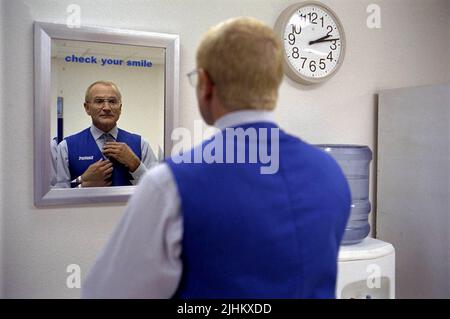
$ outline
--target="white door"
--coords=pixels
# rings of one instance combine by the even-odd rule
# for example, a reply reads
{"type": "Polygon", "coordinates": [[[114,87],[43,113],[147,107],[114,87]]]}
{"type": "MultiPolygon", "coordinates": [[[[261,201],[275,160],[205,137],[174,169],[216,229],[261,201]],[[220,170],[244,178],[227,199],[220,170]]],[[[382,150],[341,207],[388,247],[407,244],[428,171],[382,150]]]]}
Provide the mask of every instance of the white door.
{"type": "Polygon", "coordinates": [[[393,244],[396,251],[396,298],[450,298],[450,242],[449,238],[450,220],[449,198],[450,164],[449,148],[450,140],[449,130],[450,122],[450,85],[399,89],[382,91],[379,96],[378,123],[377,184],[377,205],[376,226],[377,238],[393,244]]]}

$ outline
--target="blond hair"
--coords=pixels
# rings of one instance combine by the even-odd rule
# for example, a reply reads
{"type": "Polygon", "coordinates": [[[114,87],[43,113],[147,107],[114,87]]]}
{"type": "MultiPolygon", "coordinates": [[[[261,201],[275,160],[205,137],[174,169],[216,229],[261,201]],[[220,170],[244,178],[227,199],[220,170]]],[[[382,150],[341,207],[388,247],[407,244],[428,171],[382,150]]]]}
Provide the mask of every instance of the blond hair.
{"type": "Polygon", "coordinates": [[[240,17],[225,21],[210,29],[204,36],[197,51],[197,67],[205,70],[217,88],[219,101],[229,110],[250,109],[261,109],[270,110],[275,108],[278,95],[278,89],[283,77],[281,43],[272,29],[254,18],[240,17]]]}
{"type": "Polygon", "coordinates": [[[118,97],[119,101],[121,101],[121,94],[116,84],[110,81],[100,80],[101,81],[97,81],[91,84],[90,84],[85,93],[85,102],[88,102],[90,97],[90,92],[93,87],[98,84],[100,84],[106,86],[110,86],[115,90],[118,97]]]}

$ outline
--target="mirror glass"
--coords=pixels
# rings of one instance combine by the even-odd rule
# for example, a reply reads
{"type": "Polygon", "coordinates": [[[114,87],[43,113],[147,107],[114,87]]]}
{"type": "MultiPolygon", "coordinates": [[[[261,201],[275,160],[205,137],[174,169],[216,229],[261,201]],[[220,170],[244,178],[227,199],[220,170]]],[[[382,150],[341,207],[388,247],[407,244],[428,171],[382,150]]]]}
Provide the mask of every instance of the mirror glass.
{"type": "MultiPolygon", "coordinates": [[[[152,159],[148,159],[148,163],[155,163],[154,159],[162,161],[164,145],[164,85],[165,49],[148,47],[66,40],[52,39],[51,80],[51,92],[52,96],[51,111],[51,131],[52,145],[58,144],[66,137],[78,133],[91,126],[92,122],[91,116],[86,113],[84,106],[86,89],[93,83],[97,81],[109,81],[114,83],[118,88],[121,94],[122,107],[120,116],[117,122],[117,127],[128,132],[140,135],[149,145],[152,159]]],[[[64,183],[52,178],[55,187],[64,187],[64,183]]],[[[58,177],[62,178],[58,171],[59,167],[53,163],[58,177]]],[[[92,155],[87,151],[84,155],[92,155]]]]}
{"type": "Polygon", "coordinates": [[[102,145],[107,142],[125,142],[147,169],[163,160],[165,154],[169,154],[171,146],[170,133],[175,125],[177,112],[179,47],[178,36],[158,33],[91,27],[71,29],[66,26],[46,23],[35,23],[35,205],[40,206],[79,203],[123,201],[130,196],[139,179],[127,170],[118,178],[119,164],[114,157],[105,155],[102,145]],[[109,186],[92,184],[80,189],[75,179],[96,161],[97,157],[114,161],[114,175],[110,176],[113,183],[109,186]],[[99,81],[106,81],[115,85],[111,93],[102,92],[87,94],[88,86],[99,81]],[[117,130],[98,127],[106,121],[112,121],[117,130]],[[79,144],[80,136],[89,136],[84,143],[79,144]],[[94,132],[97,128],[102,137],[96,137],[94,132]],[[112,136],[102,136],[108,131],[112,136]]]}

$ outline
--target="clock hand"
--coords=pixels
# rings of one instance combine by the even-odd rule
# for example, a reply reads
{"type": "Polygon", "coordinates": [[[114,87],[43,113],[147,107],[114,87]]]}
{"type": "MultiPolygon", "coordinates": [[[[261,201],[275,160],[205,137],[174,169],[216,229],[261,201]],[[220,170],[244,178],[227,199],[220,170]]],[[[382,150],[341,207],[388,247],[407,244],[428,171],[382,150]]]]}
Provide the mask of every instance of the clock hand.
{"type": "Polygon", "coordinates": [[[327,53],[320,51],[308,48],[307,48],[302,51],[307,52],[322,56],[327,56],[327,53]]]}
{"type": "Polygon", "coordinates": [[[314,41],[310,41],[309,44],[310,45],[318,43],[327,42],[336,41],[341,39],[337,38],[334,38],[336,39],[322,39],[321,41],[321,39],[314,41]]]}
{"type": "Polygon", "coordinates": [[[312,41],[309,42],[309,45],[320,42],[332,36],[330,35],[326,35],[316,40],[312,41]]]}

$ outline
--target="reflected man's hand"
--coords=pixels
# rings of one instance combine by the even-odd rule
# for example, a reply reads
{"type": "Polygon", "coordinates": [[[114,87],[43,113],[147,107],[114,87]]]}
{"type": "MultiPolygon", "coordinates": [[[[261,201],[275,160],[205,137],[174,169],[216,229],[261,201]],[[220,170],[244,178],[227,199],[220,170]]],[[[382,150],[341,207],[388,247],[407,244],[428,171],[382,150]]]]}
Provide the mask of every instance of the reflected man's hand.
{"type": "Polygon", "coordinates": [[[139,158],[135,154],[127,144],[119,142],[107,142],[103,148],[103,153],[106,157],[114,159],[124,165],[128,168],[130,172],[134,172],[139,166],[141,162],[139,158]]]}
{"type": "Polygon", "coordinates": [[[111,177],[113,169],[113,164],[108,160],[99,159],[100,160],[90,165],[86,171],[81,175],[82,183],[82,187],[96,187],[109,186],[112,184],[111,177]]]}

